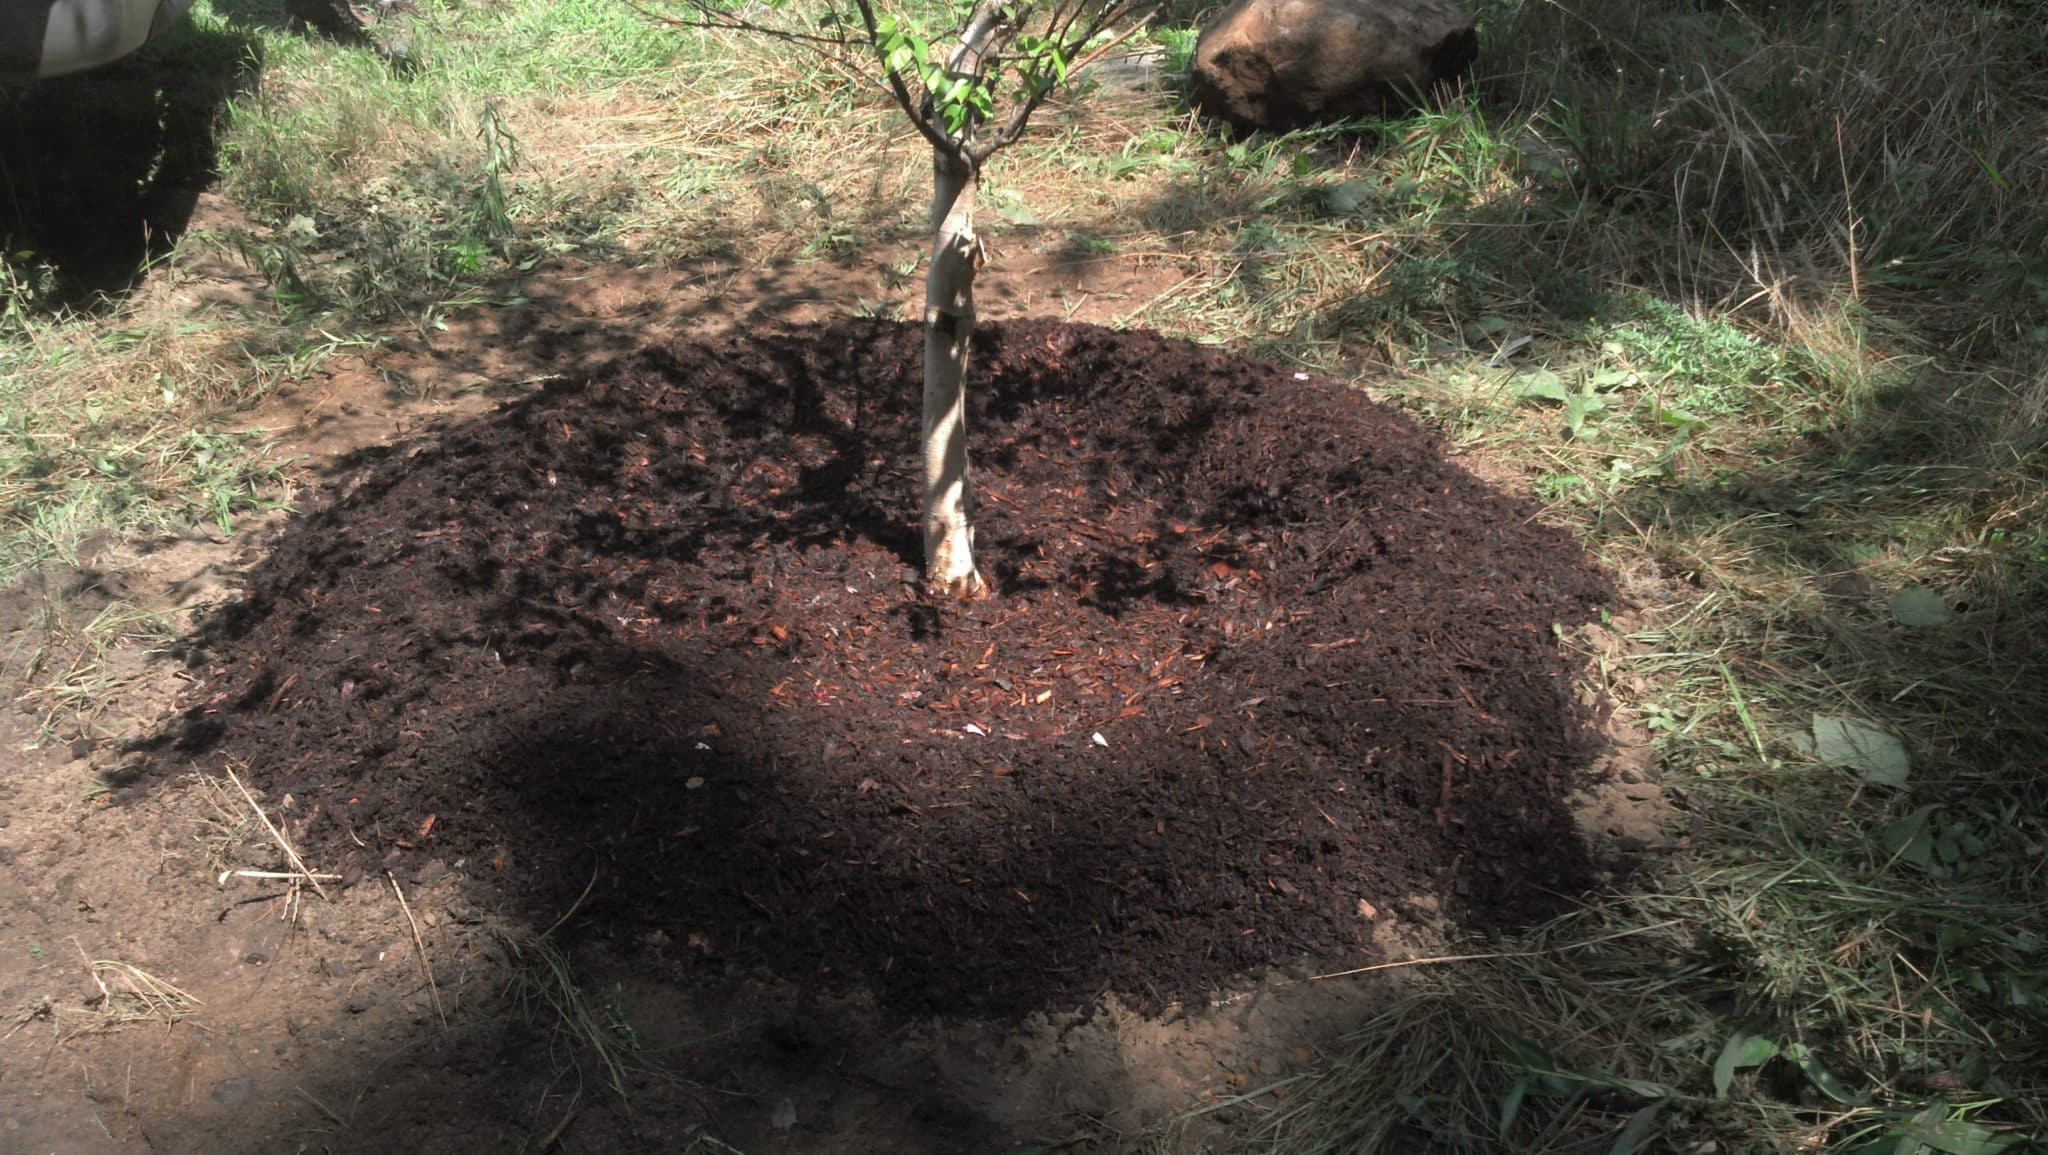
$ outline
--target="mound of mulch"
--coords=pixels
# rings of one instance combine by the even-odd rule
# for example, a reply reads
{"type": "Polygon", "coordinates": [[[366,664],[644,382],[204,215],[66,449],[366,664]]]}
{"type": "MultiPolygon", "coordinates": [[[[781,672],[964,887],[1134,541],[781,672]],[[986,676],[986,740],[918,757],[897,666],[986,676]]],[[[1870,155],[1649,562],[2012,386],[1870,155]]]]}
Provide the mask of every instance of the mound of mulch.
{"type": "Polygon", "coordinates": [[[208,680],[161,749],[180,765],[234,765],[278,799],[289,792],[310,862],[410,869],[439,861],[545,926],[575,906],[563,935],[606,935],[692,973],[768,970],[804,983],[867,987],[893,1007],[1003,1014],[1077,1005],[1107,990],[1147,1007],[1204,998],[1227,976],[1285,960],[1369,963],[1373,922],[1437,902],[1474,925],[1510,925],[1551,913],[1588,883],[1589,863],[1563,801],[1597,746],[1552,627],[1585,621],[1613,592],[1566,537],[1458,467],[1412,422],[1339,385],[1155,335],[1037,321],[987,326],[979,340],[971,426],[980,499],[979,557],[999,596],[966,605],[929,601],[915,589],[916,420],[921,339],[916,327],[866,323],[649,349],[585,381],[555,386],[427,443],[366,459],[329,504],[297,521],[207,643],[208,680]]]}

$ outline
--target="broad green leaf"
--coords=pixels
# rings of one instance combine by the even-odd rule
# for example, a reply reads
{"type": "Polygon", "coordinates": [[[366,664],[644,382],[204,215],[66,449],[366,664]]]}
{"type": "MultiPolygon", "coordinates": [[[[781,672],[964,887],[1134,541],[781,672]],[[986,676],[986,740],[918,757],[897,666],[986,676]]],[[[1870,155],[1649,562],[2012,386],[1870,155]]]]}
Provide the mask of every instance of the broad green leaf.
{"type": "Polygon", "coordinates": [[[1365,181],[1347,181],[1325,188],[1324,193],[1324,205],[1331,213],[1346,214],[1358,211],[1361,207],[1370,203],[1373,197],[1373,189],[1370,183],[1365,181]]]}
{"type": "Polygon", "coordinates": [[[1815,715],[1812,728],[1816,756],[1826,766],[1855,771],[1866,783],[1900,789],[1907,785],[1910,774],[1910,758],[1902,743],[1894,736],[1865,722],[1855,719],[1815,715]]]}
{"type": "Polygon", "coordinates": [[[1587,376],[1585,383],[1589,389],[1605,391],[1635,384],[1639,376],[1631,371],[1618,368],[1606,368],[1595,371],[1587,376]]]}
{"type": "Polygon", "coordinates": [[[1596,393],[1577,393],[1566,397],[1564,401],[1564,411],[1568,429],[1574,433],[1581,431],[1587,418],[1597,415],[1606,409],[1606,402],[1596,393]]]}
{"type": "Polygon", "coordinates": [[[1900,1124],[1894,1133],[1902,1138],[1911,1140],[1947,1155],[1997,1155],[2014,1147],[2018,1141],[2018,1136],[1999,1133],[1981,1125],[1961,1120],[1946,1120],[1935,1122],[1913,1119],[1900,1124]]]}
{"type": "Polygon", "coordinates": [[[1738,1033],[1729,1038],[1714,1066],[1712,1077],[1716,1098],[1727,1098],[1735,1073],[1740,1070],[1759,1066],[1779,1054],[1779,1047],[1775,1042],[1765,1037],[1738,1033]]]}
{"type": "Polygon", "coordinates": [[[1572,395],[1557,374],[1547,369],[1539,369],[1522,376],[1519,396],[1525,399],[1536,399],[1566,402],[1572,395]]]}
{"type": "Polygon", "coordinates": [[[1862,1106],[1866,1100],[1862,1097],[1852,1096],[1836,1076],[1804,1045],[1795,1044],[1784,1049],[1785,1056],[1796,1064],[1815,1088],[1838,1103],[1849,1106],[1862,1106]]]}
{"type": "Polygon", "coordinates": [[[1891,607],[1894,618],[1902,625],[1913,627],[1930,627],[1946,624],[1954,618],[1955,614],[1938,593],[1924,587],[1913,586],[1901,589],[1892,599],[1891,607]]]}
{"type": "Polygon", "coordinates": [[[1664,426],[1682,430],[1691,431],[1705,424],[1705,419],[1684,409],[1659,406],[1656,410],[1657,420],[1664,426]]]}
{"type": "Polygon", "coordinates": [[[1889,824],[1880,833],[1880,843],[1888,855],[1924,870],[1933,870],[1936,866],[1932,851],[1932,840],[1928,833],[1929,816],[1936,810],[1934,806],[1923,806],[1908,815],[1889,824]]]}
{"type": "Polygon", "coordinates": [[[1658,1116],[1669,1101],[1661,1099],[1645,1106],[1634,1112],[1618,1134],[1614,1143],[1609,1150],[1609,1155],[1636,1155],[1645,1149],[1651,1139],[1654,1126],[1658,1116]]]}
{"type": "Polygon", "coordinates": [[[991,206],[998,216],[1013,225],[1028,228],[1043,226],[1043,222],[1020,198],[1012,197],[994,201],[991,206]]]}

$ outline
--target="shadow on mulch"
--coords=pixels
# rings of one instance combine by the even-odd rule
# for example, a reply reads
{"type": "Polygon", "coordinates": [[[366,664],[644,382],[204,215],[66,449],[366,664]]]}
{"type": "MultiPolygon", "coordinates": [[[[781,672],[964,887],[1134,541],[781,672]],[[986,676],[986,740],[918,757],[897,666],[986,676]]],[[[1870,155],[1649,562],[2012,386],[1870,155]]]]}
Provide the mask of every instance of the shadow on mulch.
{"type": "Polygon", "coordinates": [[[160,767],[237,765],[278,799],[290,792],[308,859],[374,869],[443,862],[545,927],[574,907],[563,935],[613,938],[679,975],[767,971],[822,989],[868,988],[890,1008],[1003,1016],[1081,1005],[1108,990],[1146,1008],[1204,999],[1229,976],[1283,961],[1370,962],[1374,918],[1424,916],[1438,901],[1470,926],[1512,926],[1552,913],[1589,885],[1590,863],[1563,801],[1600,745],[1553,635],[1617,596],[1569,539],[1453,464],[1413,422],[1337,385],[1155,335],[1031,321],[985,326],[978,348],[972,432],[981,502],[980,553],[1000,596],[970,605],[932,604],[915,593],[912,528],[920,335],[915,327],[861,322],[643,351],[587,381],[551,388],[426,444],[369,455],[332,503],[298,521],[204,643],[208,679],[188,712],[154,743],[160,767]]]}

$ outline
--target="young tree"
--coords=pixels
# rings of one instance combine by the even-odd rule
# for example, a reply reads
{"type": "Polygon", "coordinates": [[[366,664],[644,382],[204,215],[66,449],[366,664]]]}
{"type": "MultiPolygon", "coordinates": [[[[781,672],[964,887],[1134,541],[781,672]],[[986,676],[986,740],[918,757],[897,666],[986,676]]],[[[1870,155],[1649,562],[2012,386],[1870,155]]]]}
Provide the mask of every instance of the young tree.
{"type": "Polygon", "coordinates": [[[974,285],[984,252],[973,222],[981,170],[994,155],[1020,139],[1045,99],[1087,65],[1139,30],[1164,0],[974,0],[953,6],[930,5],[953,26],[935,39],[918,13],[881,11],[874,0],[814,0],[770,0],[766,9],[738,10],[719,0],[671,0],[685,10],[679,23],[762,34],[832,49],[849,49],[869,58],[891,98],[931,148],[934,174],[930,216],[932,244],[926,287],[921,455],[923,482],[921,512],[926,588],[953,597],[974,598],[987,589],[973,556],[972,497],[966,435],[966,379],[975,324],[974,285]]]}

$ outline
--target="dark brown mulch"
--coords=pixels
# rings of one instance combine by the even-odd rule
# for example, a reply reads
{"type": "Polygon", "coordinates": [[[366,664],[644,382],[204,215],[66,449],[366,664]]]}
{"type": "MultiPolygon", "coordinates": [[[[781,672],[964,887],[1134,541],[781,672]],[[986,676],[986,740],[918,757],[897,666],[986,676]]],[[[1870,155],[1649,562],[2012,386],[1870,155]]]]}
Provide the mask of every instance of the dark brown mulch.
{"type": "Polygon", "coordinates": [[[1588,883],[1588,859],[1562,801],[1597,745],[1553,634],[1615,595],[1568,539],[1457,466],[1411,421],[1335,384],[1154,335],[1039,322],[987,326],[979,342],[973,428],[981,497],[980,557],[1001,595],[969,606],[927,602],[911,586],[918,331],[870,323],[645,351],[589,381],[555,387],[420,447],[366,461],[332,504],[299,520],[210,642],[207,685],[163,748],[207,766],[234,764],[302,815],[309,859],[453,865],[545,926],[591,887],[564,933],[608,935],[689,971],[766,968],[805,983],[866,985],[894,1007],[1007,1014],[1078,1005],[1109,989],[1147,1007],[1203,998],[1226,976],[1288,959],[1369,962],[1372,923],[1431,895],[1473,925],[1512,924],[1552,912],[1588,883]]]}

